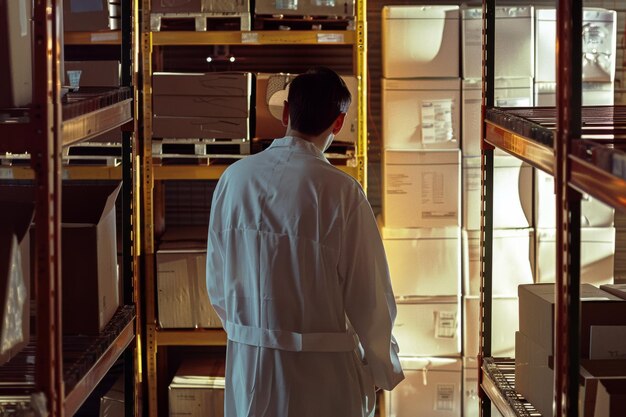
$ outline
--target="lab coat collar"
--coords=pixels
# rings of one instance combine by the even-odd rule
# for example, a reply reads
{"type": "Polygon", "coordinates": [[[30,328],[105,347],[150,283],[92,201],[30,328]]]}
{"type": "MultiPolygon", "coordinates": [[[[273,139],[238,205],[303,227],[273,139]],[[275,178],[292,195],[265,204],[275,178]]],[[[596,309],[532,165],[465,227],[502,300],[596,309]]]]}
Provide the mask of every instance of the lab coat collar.
{"type": "Polygon", "coordinates": [[[282,138],[274,140],[268,149],[279,147],[291,147],[299,149],[311,154],[324,161],[329,162],[326,158],[321,150],[316,146],[312,143],[304,139],[298,137],[292,136],[287,136],[282,138]]]}

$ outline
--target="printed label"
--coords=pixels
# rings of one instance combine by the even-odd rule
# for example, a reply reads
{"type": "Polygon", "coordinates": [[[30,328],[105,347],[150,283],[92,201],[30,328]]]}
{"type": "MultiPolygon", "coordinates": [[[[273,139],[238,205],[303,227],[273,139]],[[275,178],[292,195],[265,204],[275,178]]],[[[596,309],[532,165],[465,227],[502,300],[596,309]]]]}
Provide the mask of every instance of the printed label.
{"type": "Polygon", "coordinates": [[[455,388],[454,384],[437,384],[437,394],[436,405],[435,407],[436,411],[454,411],[454,394],[455,388]]]}
{"type": "Polygon", "coordinates": [[[118,33],[114,32],[110,32],[112,33],[95,33],[91,35],[91,41],[94,42],[113,41],[117,41],[119,37],[118,33]]]}
{"type": "Polygon", "coordinates": [[[436,315],[435,336],[436,338],[451,339],[455,338],[456,334],[457,324],[457,316],[456,312],[452,312],[438,311],[436,315]]]}
{"type": "Polygon", "coordinates": [[[342,34],[330,33],[329,34],[323,33],[318,33],[317,36],[317,42],[320,43],[343,43],[344,41],[344,35],[342,34]]]}
{"type": "Polygon", "coordinates": [[[259,34],[255,32],[242,32],[241,35],[241,42],[244,43],[258,43],[259,41],[259,34]]]}
{"type": "Polygon", "coordinates": [[[425,144],[442,142],[454,140],[454,135],[452,121],[453,100],[436,100],[432,101],[422,101],[421,106],[422,142],[425,144]]]}
{"type": "Polygon", "coordinates": [[[527,107],[531,106],[529,97],[513,97],[511,98],[496,98],[496,107],[527,107]]]}
{"type": "Polygon", "coordinates": [[[409,176],[405,174],[387,174],[387,194],[408,194],[409,192],[408,190],[412,183],[409,176]]]}

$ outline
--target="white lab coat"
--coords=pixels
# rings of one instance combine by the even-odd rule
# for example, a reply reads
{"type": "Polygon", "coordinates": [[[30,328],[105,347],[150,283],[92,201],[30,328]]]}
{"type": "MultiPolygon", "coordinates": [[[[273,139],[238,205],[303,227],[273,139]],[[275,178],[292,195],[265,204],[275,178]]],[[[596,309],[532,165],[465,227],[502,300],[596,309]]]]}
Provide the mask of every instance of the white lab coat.
{"type": "Polygon", "coordinates": [[[384,250],[372,211],[360,186],[354,179],[332,166],[314,144],[295,137],[276,139],[267,150],[234,163],[222,176],[214,193],[209,231],[207,262],[207,286],[210,297],[228,335],[226,371],[225,417],[353,417],[372,416],[375,400],[374,386],[390,390],[404,378],[397,354],[397,347],[391,333],[396,311],[384,250]]]}

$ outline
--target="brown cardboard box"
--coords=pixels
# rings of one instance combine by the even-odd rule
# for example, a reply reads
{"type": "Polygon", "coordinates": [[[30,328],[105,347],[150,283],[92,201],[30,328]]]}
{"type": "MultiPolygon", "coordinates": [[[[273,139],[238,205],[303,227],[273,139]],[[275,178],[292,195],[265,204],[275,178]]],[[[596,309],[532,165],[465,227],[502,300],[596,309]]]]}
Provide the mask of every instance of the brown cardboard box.
{"type": "Polygon", "coordinates": [[[626,284],[612,284],[610,285],[604,285],[600,286],[600,289],[607,292],[612,294],[622,299],[626,300],[626,284]]]}
{"type": "Polygon", "coordinates": [[[151,11],[161,13],[175,13],[194,12],[198,13],[202,11],[202,0],[151,0],[151,11]]]}
{"type": "Polygon", "coordinates": [[[65,186],[62,191],[63,204],[62,211],[62,245],[63,333],[68,334],[97,334],[104,328],[119,307],[119,296],[116,239],[115,203],[121,184],[116,186],[105,185],[65,186]]]}
{"type": "Polygon", "coordinates": [[[299,2],[296,0],[284,1],[279,3],[274,0],[256,0],[255,5],[255,14],[276,15],[274,14],[293,15],[320,16],[337,16],[346,17],[353,16],[354,12],[354,0],[335,1],[331,2],[323,1],[299,2]],[[279,4],[285,5],[281,8],[279,4]]]}
{"type": "Polygon", "coordinates": [[[515,383],[516,391],[522,395],[541,413],[543,417],[553,417],[553,388],[554,372],[551,368],[551,359],[547,350],[542,346],[536,343],[522,332],[516,332],[515,347],[515,383]]]}
{"type": "MultiPolygon", "coordinates": [[[[519,304],[520,331],[535,343],[540,345],[551,355],[553,354],[555,289],[554,284],[529,284],[518,286],[519,304]]],[[[580,289],[581,305],[581,358],[589,358],[591,333],[591,326],[626,326],[626,302],[613,295],[599,289],[589,284],[582,284],[580,289]]]]}
{"type": "Polygon", "coordinates": [[[626,415],[626,378],[622,378],[620,379],[601,379],[598,384],[595,406],[594,413],[594,417],[622,417],[626,415]]]}
{"type": "Polygon", "coordinates": [[[201,117],[245,118],[249,116],[248,102],[247,98],[243,97],[211,96],[197,96],[155,95],[153,98],[153,110],[155,116],[201,117]]]}
{"type": "Polygon", "coordinates": [[[99,417],[125,417],[125,411],[124,402],[125,398],[124,387],[124,381],[123,377],[120,377],[109,391],[101,398],[100,403],[99,417]]]}
{"type": "Polygon", "coordinates": [[[153,74],[153,95],[171,95],[210,96],[245,97],[250,97],[252,73],[242,72],[225,72],[203,73],[179,73],[157,72],[153,74]]]}
{"type": "Polygon", "coordinates": [[[169,417],[203,417],[207,416],[218,417],[224,417],[225,355],[205,355],[201,358],[186,357],[176,373],[169,387],[169,417]]]}
{"type": "MultiPolygon", "coordinates": [[[[158,311],[159,323],[162,328],[222,328],[221,322],[211,305],[206,287],[206,233],[202,233],[202,238],[196,239],[199,233],[186,237],[177,233],[174,229],[169,229],[162,238],[157,255],[157,273],[158,311]],[[174,237],[167,236],[174,233],[174,237]]],[[[206,227],[198,229],[206,232],[206,227]]]]}
{"type": "MultiPolygon", "coordinates": [[[[622,379],[626,378],[626,360],[587,360],[583,359],[581,362],[581,368],[580,372],[581,380],[581,384],[579,398],[579,407],[580,411],[579,415],[583,417],[594,417],[595,413],[595,408],[599,382],[605,379],[622,379]]],[[[620,416],[625,415],[623,412],[620,416]]]]}
{"type": "MultiPolygon", "coordinates": [[[[66,72],[72,70],[81,70],[80,82],[79,86],[107,86],[116,87],[120,86],[120,62],[115,60],[99,61],[69,61],[65,60],[65,68],[66,72]]],[[[69,80],[66,74],[66,82],[69,86],[69,80]]]]}
{"type": "Polygon", "coordinates": [[[114,19],[109,18],[109,0],[64,0],[63,30],[68,31],[87,31],[112,30],[116,29],[114,19]]]}
{"type": "Polygon", "coordinates": [[[207,117],[159,117],[155,116],[153,119],[153,136],[159,138],[176,138],[195,139],[199,138],[218,139],[249,139],[249,118],[229,118],[207,117]]]}
{"type": "Polygon", "coordinates": [[[8,361],[28,343],[30,334],[30,290],[31,286],[30,269],[30,254],[29,235],[28,231],[33,217],[33,208],[32,204],[0,202],[0,253],[0,365],[8,361]]]}
{"type": "Polygon", "coordinates": [[[0,108],[11,107],[21,107],[30,104],[32,100],[32,52],[31,6],[32,0],[0,0],[0,62],[4,62],[0,67],[0,108]]]}

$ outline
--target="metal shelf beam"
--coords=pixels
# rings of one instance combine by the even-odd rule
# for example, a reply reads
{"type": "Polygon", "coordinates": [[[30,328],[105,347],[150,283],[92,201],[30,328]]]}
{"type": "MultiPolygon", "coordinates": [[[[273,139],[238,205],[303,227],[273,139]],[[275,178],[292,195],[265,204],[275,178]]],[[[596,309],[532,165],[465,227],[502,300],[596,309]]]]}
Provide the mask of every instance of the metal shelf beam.
{"type": "Polygon", "coordinates": [[[157,329],[156,336],[158,346],[226,346],[226,342],[227,340],[225,331],[222,329],[209,329],[187,330],[157,329]]]}
{"type": "Polygon", "coordinates": [[[278,31],[208,31],[204,32],[194,31],[170,31],[152,32],[153,46],[177,46],[230,45],[252,45],[256,46],[269,45],[351,45],[355,43],[355,31],[278,31]]]}
{"type": "Polygon", "coordinates": [[[122,35],[121,31],[101,31],[97,32],[64,32],[64,45],[121,45],[122,41],[122,35]]]}

